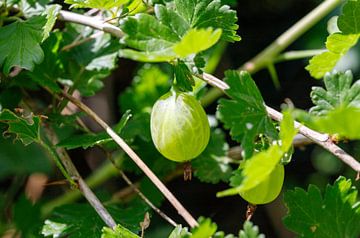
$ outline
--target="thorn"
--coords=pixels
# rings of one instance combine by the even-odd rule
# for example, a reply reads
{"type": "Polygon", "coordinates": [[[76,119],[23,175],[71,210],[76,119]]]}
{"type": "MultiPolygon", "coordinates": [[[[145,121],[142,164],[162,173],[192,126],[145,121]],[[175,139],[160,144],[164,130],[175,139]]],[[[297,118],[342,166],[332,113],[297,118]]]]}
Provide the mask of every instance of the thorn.
{"type": "Polygon", "coordinates": [[[359,181],[360,179],[360,171],[358,171],[356,176],[355,181],[359,181]]]}

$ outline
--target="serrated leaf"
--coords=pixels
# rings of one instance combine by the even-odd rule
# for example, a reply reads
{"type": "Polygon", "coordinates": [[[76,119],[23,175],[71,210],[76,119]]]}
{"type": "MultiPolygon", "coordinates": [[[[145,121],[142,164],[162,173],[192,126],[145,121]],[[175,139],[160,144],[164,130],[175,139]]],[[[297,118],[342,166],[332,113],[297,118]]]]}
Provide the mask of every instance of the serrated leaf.
{"type": "Polygon", "coordinates": [[[231,88],[225,91],[232,99],[220,99],[217,111],[218,118],[223,122],[226,129],[230,129],[230,134],[234,140],[240,142],[245,153],[245,158],[248,158],[252,155],[254,147],[254,138],[261,133],[269,136],[273,138],[277,138],[277,134],[271,120],[267,114],[262,97],[256,85],[252,79],[249,73],[245,72],[229,71],[225,71],[225,81],[231,88]]]}
{"type": "Polygon", "coordinates": [[[239,238],[265,238],[265,235],[261,234],[259,234],[259,228],[257,226],[253,225],[253,223],[249,221],[246,221],[243,226],[243,231],[242,229],[239,233],[239,238]]]}
{"type": "Polygon", "coordinates": [[[8,129],[7,129],[6,133],[13,134],[15,134],[16,138],[20,140],[24,145],[28,145],[35,141],[36,142],[40,140],[39,136],[40,124],[40,117],[38,116],[34,116],[31,114],[27,117],[26,118],[18,116],[14,113],[7,109],[5,109],[0,112],[0,122],[2,122],[8,125],[8,129]]]}
{"type": "Polygon", "coordinates": [[[120,110],[123,111],[130,109],[133,113],[144,112],[150,112],[151,108],[158,98],[164,94],[168,91],[170,87],[170,83],[169,76],[162,70],[158,67],[150,64],[146,64],[139,69],[136,75],[133,79],[131,86],[127,88],[124,92],[119,95],[120,110]]]}
{"type": "MultiPolygon", "coordinates": [[[[275,168],[280,161],[284,154],[288,152],[292,144],[292,140],[297,133],[297,129],[295,129],[294,125],[294,121],[289,111],[285,111],[283,115],[283,119],[280,124],[280,142],[272,144],[267,150],[260,152],[249,159],[244,161],[240,167],[242,172],[243,180],[236,179],[235,184],[240,180],[241,184],[233,188],[228,189],[224,191],[217,193],[217,196],[222,197],[223,196],[236,195],[240,193],[251,189],[255,187],[267,178],[275,168]]],[[[239,173],[235,175],[239,178],[239,173]]]]}
{"type": "Polygon", "coordinates": [[[309,186],[307,191],[300,188],[295,188],[295,190],[286,192],[285,195],[285,202],[288,208],[288,214],[284,219],[284,224],[291,230],[297,233],[301,237],[316,237],[321,238],[334,237],[332,238],[348,237],[355,238],[360,236],[360,203],[357,202],[357,192],[356,188],[352,186],[351,181],[347,180],[343,177],[339,177],[333,185],[328,185],[323,196],[322,196],[320,191],[316,186],[312,185],[309,186]]]}
{"type": "Polygon", "coordinates": [[[78,8],[95,8],[105,10],[109,10],[115,7],[120,7],[129,2],[129,0],[65,0],[65,3],[69,4],[73,4],[72,5],[71,7],[78,8]]]}
{"type": "Polygon", "coordinates": [[[112,229],[108,227],[104,227],[102,230],[102,233],[101,238],[140,238],[140,237],[127,229],[119,224],[117,226],[112,229]]]}
{"type": "Polygon", "coordinates": [[[236,12],[231,10],[226,5],[222,6],[219,0],[211,1],[175,1],[175,5],[168,4],[167,6],[157,4],[154,6],[155,16],[142,13],[138,14],[133,17],[128,17],[120,22],[120,27],[125,34],[121,41],[132,49],[124,49],[119,52],[120,56],[143,62],[167,62],[175,60],[177,58],[183,58],[207,49],[217,42],[222,32],[223,39],[230,41],[241,40],[236,34],[236,12]],[[187,11],[192,11],[190,17],[187,11]],[[200,38],[202,42],[197,42],[200,38]],[[206,30],[200,29],[205,28],[206,30]]]}
{"type": "Polygon", "coordinates": [[[175,0],[175,3],[178,14],[182,16],[189,24],[193,28],[206,28],[211,27],[215,29],[222,29],[222,34],[221,38],[226,41],[232,42],[234,41],[238,41],[241,39],[236,33],[237,28],[238,30],[236,11],[230,9],[230,7],[226,5],[222,5],[221,0],[175,0]]]}
{"type": "Polygon", "coordinates": [[[353,107],[360,108],[360,80],[358,80],[351,86],[353,80],[353,76],[350,70],[345,73],[341,72],[334,71],[326,74],[324,78],[325,89],[321,87],[313,87],[310,95],[313,103],[316,105],[309,110],[310,114],[320,116],[325,115],[331,111],[338,107],[353,107]]]}
{"type": "Polygon", "coordinates": [[[188,228],[186,227],[183,228],[182,225],[177,225],[173,231],[171,233],[168,238],[184,238],[190,236],[191,234],[188,230],[188,228]]]}
{"type": "Polygon", "coordinates": [[[217,129],[211,132],[210,140],[206,148],[197,158],[192,161],[192,166],[194,170],[194,174],[200,181],[217,184],[221,181],[226,182],[228,181],[232,173],[232,169],[229,163],[229,159],[227,156],[227,152],[229,148],[228,144],[226,142],[224,133],[221,130],[217,129]]]}
{"type": "Polygon", "coordinates": [[[335,33],[330,35],[327,39],[326,44],[328,51],[315,56],[309,61],[309,65],[306,68],[314,78],[318,79],[322,78],[325,74],[333,69],[342,56],[344,56],[348,51],[348,50],[356,44],[358,40],[360,35],[358,34],[345,35],[341,33],[335,33]]]}
{"type": "Polygon", "coordinates": [[[217,229],[217,225],[214,223],[208,218],[200,218],[199,221],[199,225],[193,229],[191,231],[192,235],[188,237],[191,238],[199,238],[210,237],[215,233],[217,229]]]}
{"type": "MultiPolygon", "coordinates": [[[[100,132],[102,133],[92,134],[72,135],[69,137],[61,141],[56,145],[59,147],[64,147],[67,149],[73,149],[81,147],[84,149],[98,145],[104,144],[112,141],[112,138],[105,132],[100,132]]],[[[120,134],[122,130],[132,115],[131,116],[130,111],[126,111],[123,115],[118,124],[115,126],[114,131],[118,134],[120,134]]]]}
{"type": "Polygon", "coordinates": [[[349,0],[344,6],[342,10],[342,15],[339,16],[338,21],[338,26],[341,31],[345,34],[359,34],[360,32],[360,17],[359,19],[360,13],[360,1],[356,0],[349,0]]]}
{"type": "Polygon", "coordinates": [[[32,70],[36,64],[41,63],[44,57],[44,53],[40,46],[40,44],[43,39],[43,28],[46,23],[46,16],[37,16],[25,21],[17,21],[13,23],[0,28],[0,66],[2,67],[2,71],[8,75],[12,67],[17,66],[28,70],[32,70]],[[12,44],[8,44],[9,41],[12,44]]]}
{"type": "Polygon", "coordinates": [[[61,236],[62,233],[67,229],[67,225],[65,224],[54,222],[50,220],[45,220],[45,221],[41,231],[41,234],[45,236],[45,237],[52,236],[53,238],[57,238],[61,236]]]}
{"type": "Polygon", "coordinates": [[[220,29],[213,30],[212,28],[209,28],[205,29],[190,29],[182,38],[180,42],[174,45],[174,51],[179,57],[184,58],[190,55],[195,54],[196,54],[213,46],[219,40],[221,36],[222,30],[220,29]]]}
{"type": "Polygon", "coordinates": [[[47,20],[46,23],[43,28],[43,37],[42,42],[48,38],[54,26],[57,19],[59,13],[61,9],[61,5],[55,4],[54,4],[46,7],[45,15],[47,20]]]}

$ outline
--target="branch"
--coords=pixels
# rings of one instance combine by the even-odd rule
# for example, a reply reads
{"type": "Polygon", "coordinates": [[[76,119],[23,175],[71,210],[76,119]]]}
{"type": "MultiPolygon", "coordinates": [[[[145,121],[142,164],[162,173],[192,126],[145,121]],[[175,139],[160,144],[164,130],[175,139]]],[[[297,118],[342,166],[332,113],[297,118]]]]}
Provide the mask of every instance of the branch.
{"type": "Polygon", "coordinates": [[[122,138],[115,133],[101,118],[88,107],[79,100],[64,92],[63,91],[62,95],[74,104],[100,125],[115,142],[121,147],[138,166],[149,178],[168,200],[178,212],[185,220],[190,226],[190,227],[194,227],[198,225],[197,221],[190,214],[167,188],[160,180],[141,159],[122,138]]]}
{"type": "MultiPolygon", "coordinates": [[[[72,161],[69,156],[65,150],[61,148],[57,148],[56,153],[59,158],[67,171],[72,178],[72,179],[76,181],[78,188],[91,205],[96,211],[105,223],[105,224],[111,228],[115,227],[116,223],[109,213],[96,196],[84,181],[80,175],[72,161]]],[[[56,136],[51,129],[48,129],[48,134],[50,137],[52,144],[58,143],[56,136]]]]}
{"type": "Polygon", "coordinates": [[[77,23],[83,25],[89,26],[89,27],[103,31],[109,33],[114,36],[120,38],[123,36],[123,32],[117,27],[111,24],[103,22],[103,21],[96,18],[83,15],[67,11],[61,10],[58,17],[61,20],[69,22],[77,23]]]}
{"type": "MultiPolygon", "coordinates": [[[[300,123],[295,121],[295,127],[299,128],[299,133],[303,135],[316,143],[333,154],[341,160],[348,165],[358,173],[360,173],[360,163],[354,158],[348,154],[338,146],[332,142],[330,138],[327,134],[323,134],[313,130],[305,126],[300,123]]],[[[197,75],[197,77],[202,78],[206,82],[211,85],[218,88],[224,93],[229,87],[225,82],[209,74],[205,73],[202,75],[197,75]]],[[[268,106],[265,106],[268,114],[271,118],[277,121],[282,121],[283,114],[268,106]]]]}

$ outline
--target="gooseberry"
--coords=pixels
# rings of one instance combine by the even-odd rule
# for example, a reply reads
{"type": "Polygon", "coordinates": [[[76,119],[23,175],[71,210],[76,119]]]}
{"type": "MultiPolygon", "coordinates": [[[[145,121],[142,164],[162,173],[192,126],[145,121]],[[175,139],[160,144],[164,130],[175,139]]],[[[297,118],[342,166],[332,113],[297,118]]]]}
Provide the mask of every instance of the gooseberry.
{"type": "Polygon", "coordinates": [[[275,168],[269,175],[266,179],[253,188],[243,192],[240,192],[240,196],[251,204],[257,205],[260,204],[264,204],[269,203],[276,199],[277,196],[279,195],[282,188],[283,183],[284,179],[284,166],[280,164],[278,164],[275,168]]]}
{"type": "Polygon", "coordinates": [[[188,161],[196,157],[204,150],[208,143],[210,135],[210,129],[208,120],[205,111],[195,97],[189,93],[177,91],[173,89],[159,98],[153,107],[151,115],[151,136],[157,150],[165,157],[173,161],[182,162],[188,161]]]}

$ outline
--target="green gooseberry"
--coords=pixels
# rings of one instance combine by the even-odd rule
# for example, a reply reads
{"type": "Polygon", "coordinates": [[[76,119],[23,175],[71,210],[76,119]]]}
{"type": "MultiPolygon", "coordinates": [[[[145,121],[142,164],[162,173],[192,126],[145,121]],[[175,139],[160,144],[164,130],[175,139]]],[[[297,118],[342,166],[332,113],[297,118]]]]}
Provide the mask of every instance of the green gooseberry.
{"type": "Polygon", "coordinates": [[[251,204],[257,205],[262,204],[270,203],[271,202],[277,198],[281,191],[284,179],[284,166],[281,164],[277,164],[275,168],[269,175],[266,179],[253,188],[243,192],[240,192],[240,196],[251,204]]]}
{"type": "Polygon", "coordinates": [[[158,151],[165,157],[173,161],[182,162],[188,161],[198,156],[205,148],[209,142],[210,130],[208,119],[204,110],[195,97],[188,93],[176,91],[172,89],[167,93],[159,98],[154,105],[151,114],[151,133],[152,139],[158,151]]]}

